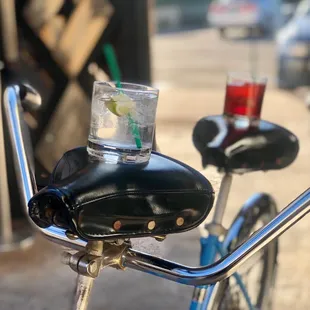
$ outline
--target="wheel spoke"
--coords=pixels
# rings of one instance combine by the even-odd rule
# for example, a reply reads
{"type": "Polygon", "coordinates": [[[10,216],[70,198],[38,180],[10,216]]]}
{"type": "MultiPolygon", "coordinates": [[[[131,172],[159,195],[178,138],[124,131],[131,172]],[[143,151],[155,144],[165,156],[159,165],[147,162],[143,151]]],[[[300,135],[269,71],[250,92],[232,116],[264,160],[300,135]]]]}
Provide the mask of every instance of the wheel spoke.
{"type": "MultiPolygon", "coordinates": [[[[241,278],[251,302],[256,310],[260,309],[261,304],[265,302],[262,295],[266,286],[270,285],[271,274],[275,271],[270,263],[275,261],[276,250],[268,247],[260,251],[245,263],[237,272],[241,278]]],[[[217,307],[211,310],[247,310],[249,309],[247,301],[242,291],[235,278],[233,276],[226,280],[225,281],[225,289],[221,296],[217,307]]],[[[260,214],[259,220],[255,215],[252,219],[248,217],[248,221],[243,228],[234,244],[230,249],[231,251],[247,239],[267,222],[270,220],[270,215],[266,213],[267,214],[260,214]]]]}

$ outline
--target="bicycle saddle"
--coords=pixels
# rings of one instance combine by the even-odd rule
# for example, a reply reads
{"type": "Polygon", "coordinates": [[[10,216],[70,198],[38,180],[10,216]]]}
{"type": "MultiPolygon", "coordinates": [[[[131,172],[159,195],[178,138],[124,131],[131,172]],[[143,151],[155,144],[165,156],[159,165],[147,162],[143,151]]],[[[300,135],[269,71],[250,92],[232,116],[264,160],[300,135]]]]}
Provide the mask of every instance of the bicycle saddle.
{"type": "Polygon", "coordinates": [[[208,215],[213,204],[213,190],[208,180],[194,169],[178,161],[158,153],[153,152],[149,162],[144,165],[109,164],[89,158],[86,148],[77,148],[64,154],[58,163],[51,176],[49,185],[37,193],[29,202],[29,214],[32,220],[39,226],[44,228],[54,225],[64,228],[85,240],[97,240],[105,238],[124,238],[165,235],[189,230],[199,225],[208,215]]]}
{"type": "Polygon", "coordinates": [[[213,165],[226,172],[237,173],[242,173],[261,170],[263,171],[281,169],[291,164],[297,156],[299,149],[299,144],[296,136],[284,128],[272,123],[260,119],[258,126],[245,126],[245,124],[237,121],[234,123],[229,122],[225,116],[219,115],[202,118],[196,125],[193,132],[193,141],[195,146],[202,156],[202,163],[204,167],[208,165],[213,165]]]}

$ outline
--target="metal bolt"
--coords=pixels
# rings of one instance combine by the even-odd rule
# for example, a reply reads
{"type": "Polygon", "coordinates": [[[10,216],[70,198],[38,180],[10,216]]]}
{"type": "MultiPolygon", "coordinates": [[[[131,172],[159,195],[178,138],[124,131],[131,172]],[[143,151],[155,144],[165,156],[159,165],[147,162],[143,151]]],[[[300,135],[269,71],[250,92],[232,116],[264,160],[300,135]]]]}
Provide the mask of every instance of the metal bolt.
{"type": "Polygon", "coordinates": [[[68,230],[65,232],[65,233],[68,239],[73,240],[79,239],[77,238],[79,237],[72,232],[68,230]]]}
{"type": "Polygon", "coordinates": [[[178,217],[176,221],[177,226],[182,226],[184,223],[184,218],[182,217],[178,217]]]}
{"type": "Polygon", "coordinates": [[[153,230],[155,228],[156,224],[156,222],[154,221],[150,221],[147,226],[149,230],[153,230]]]}
{"type": "Polygon", "coordinates": [[[166,239],[166,235],[162,235],[160,236],[156,236],[154,237],[156,241],[161,242],[165,240],[166,239]]]}
{"type": "Polygon", "coordinates": [[[88,267],[88,270],[91,275],[92,273],[92,275],[97,273],[98,269],[98,263],[96,261],[92,261],[92,263],[91,261],[88,267]]]}
{"type": "Polygon", "coordinates": [[[119,230],[120,229],[122,225],[121,221],[118,220],[114,222],[113,227],[115,230],[119,230]]]}

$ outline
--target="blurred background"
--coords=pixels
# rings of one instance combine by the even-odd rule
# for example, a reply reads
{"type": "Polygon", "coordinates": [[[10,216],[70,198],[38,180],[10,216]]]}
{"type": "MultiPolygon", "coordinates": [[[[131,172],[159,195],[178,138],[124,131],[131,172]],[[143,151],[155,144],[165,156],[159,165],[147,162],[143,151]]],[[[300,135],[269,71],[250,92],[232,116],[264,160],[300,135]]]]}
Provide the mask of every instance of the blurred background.
{"type": "MultiPolygon", "coordinates": [[[[249,71],[269,78],[263,106],[262,118],[286,127],[300,138],[300,153],[293,165],[281,171],[266,173],[255,173],[236,177],[233,183],[226,220],[228,225],[244,201],[254,192],[268,192],[275,196],[280,210],[310,185],[310,130],[309,125],[310,87],[310,0],[136,0],[17,0],[1,0],[0,67],[3,88],[14,81],[27,81],[39,91],[43,99],[43,107],[36,115],[24,115],[30,128],[35,155],[37,177],[43,182],[65,151],[87,143],[92,85],[95,80],[109,80],[109,72],[103,53],[103,44],[110,43],[114,46],[121,71],[123,81],[152,85],[160,89],[157,119],[156,140],[161,152],[184,162],[201,171],[201,160],[191,141],[192,130],[196,122],[205,115],[222,114],[225,94],[226,74],[232,71],[249,71]]],[[[0,309],[68,309],[74,287],[75,274],[60,263],[59,248],[38,237],[29,249],[0,254],[0,309]]],[[[134,272],[128,271],[124,273],[113,270],[105,270],[96,282],[90,309],[187,309],[193,289],[134,272]]],[[[310,219],[306,218],[281,237],[278,276],[275,295],[274,309],[309,309],[308,300],[310,267],[308,234],[310,230],[310,219]]],[[[170,237],[161,245],[152,240],[141,241],[140,248],[189,265],[197,265],[199,261],[199,235],[197,230],[170,237]]],[[[9,143],[5,144],[13,226],[18,230],[20,226],[28,225],[19,200],[9,143]]],[[[220,176],[209,167],[204,173],[216,187],[220,176]]]]}

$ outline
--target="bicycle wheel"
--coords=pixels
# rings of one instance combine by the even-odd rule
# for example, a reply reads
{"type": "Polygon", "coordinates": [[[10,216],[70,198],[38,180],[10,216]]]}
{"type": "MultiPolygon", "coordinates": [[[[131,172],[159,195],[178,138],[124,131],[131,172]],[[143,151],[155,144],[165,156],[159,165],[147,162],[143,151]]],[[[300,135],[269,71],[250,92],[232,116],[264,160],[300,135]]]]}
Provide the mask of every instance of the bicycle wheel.
{"type": "MultiPolygon", "coordinates": [[[[247,291],[249,298],[254,309],[258,309],[267,310],[271,309],[272,296],[272,292],[275,282],[277,266],[278,239],[262,249],[240,267],[237,272],[241,277],[243,283],[247,291]]],[[[248,202],[252,205],[246,205],[235,219],[234,224],[238,220],[243,219],[243,222],[236,235],[229,245],[228,251],[232,251],[247,239],[250,235],[269,222],[276,216],[276,206],[273,200],[270,196],[260,194],[253,200],[248,202]]],[[[214,295],[213,302],[208,309],[217,310],[246,310],[250,309],[242,291],[235,278],[232,275],[230,278],[218,284],[218,287],[214,295]]]]}

